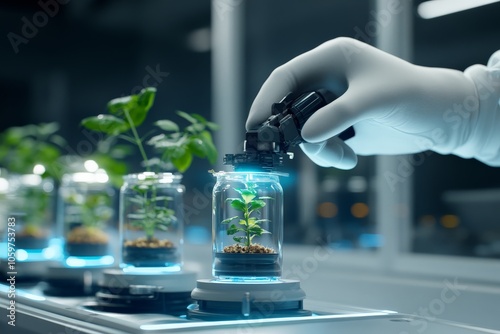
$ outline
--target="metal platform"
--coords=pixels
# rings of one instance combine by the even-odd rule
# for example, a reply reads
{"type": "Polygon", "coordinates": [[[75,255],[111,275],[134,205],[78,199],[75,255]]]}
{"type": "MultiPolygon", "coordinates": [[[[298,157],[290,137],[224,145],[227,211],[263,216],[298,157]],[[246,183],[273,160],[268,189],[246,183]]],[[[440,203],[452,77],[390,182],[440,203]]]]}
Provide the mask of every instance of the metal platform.
{"type": "Polygon", "coordinates": [[[210,321],[188,320],[185,315],[178,316],[150,313],[144,314],[120,314],[93,310],[90,306],[95,305],[94,298],[68,298],[44,296],[40,285],[25,288],[16,287],[14,299],[8,285],[1,284],[0,289],[0,307],[8,312],[0,323],[0,332],[5,333],[162,333],[204,333],[208,334],[243,333],[309,333],[392,334],[408,333],[445,334],[500,333],[496,331],[437,320],[432,320],[385,310],[372,310],[305,300],[304,307],[312,312],[312,316],[302,317],[284,317],[248,320],[210,321]],[[9,314],[14,314],[15,327],[9,325],[9,314]],[[11,307],[11,301],[15,301],[15,306],[11,307]]]}

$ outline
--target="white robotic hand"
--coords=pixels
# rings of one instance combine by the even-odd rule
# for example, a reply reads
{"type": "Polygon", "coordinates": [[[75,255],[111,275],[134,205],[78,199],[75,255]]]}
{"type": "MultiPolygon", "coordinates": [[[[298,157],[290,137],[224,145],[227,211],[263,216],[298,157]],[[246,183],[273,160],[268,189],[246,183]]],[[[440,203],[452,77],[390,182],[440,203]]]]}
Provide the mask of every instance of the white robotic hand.
{"type": "Polygon", "coordinates": [[[318,165],[349,169],[357,164],[357,155],[392,154],[406,154],[429,150],[444,154],[454,154],[467,158],[473,157],[488,164],[500,166],[500,52],[491,57],[489,66],[474,65],[463,73],[455,70],[417,66],[356,40],[348,38],[337,38],[293,59],[275,70],[261,88],[251,108],[246,127],[250,129],[265,121],[270,114],[270,106],[291,91],[300,92],[324,88],[336,93],[339,98],[314,113],[302,128],[302,136],[306,142],[300,145],[304,152],[318,165]],[[353,124],[356,135],[344,142],[335,136],[353,124]]]}

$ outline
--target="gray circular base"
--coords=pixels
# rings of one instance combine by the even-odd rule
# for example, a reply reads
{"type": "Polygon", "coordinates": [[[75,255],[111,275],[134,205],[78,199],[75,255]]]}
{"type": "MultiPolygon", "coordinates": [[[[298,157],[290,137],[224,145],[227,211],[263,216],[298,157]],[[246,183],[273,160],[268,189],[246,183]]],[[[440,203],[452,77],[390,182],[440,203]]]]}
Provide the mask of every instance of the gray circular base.
{"type": "Polygon", "coordinates": [[[295,280],[285,280],[250,282],[239,282],[208,280],[197,280],[197,286],[193,291],[191,295],[192,299],[197,301],[197,304],[189,306],[188,315],[189,319],[212,320],[245,319],[278,317],[299,316],[308,316],[312,313],[303,309],[303,301],[305,297],[305,293],[300,287],[300,282],[295,280]]]}

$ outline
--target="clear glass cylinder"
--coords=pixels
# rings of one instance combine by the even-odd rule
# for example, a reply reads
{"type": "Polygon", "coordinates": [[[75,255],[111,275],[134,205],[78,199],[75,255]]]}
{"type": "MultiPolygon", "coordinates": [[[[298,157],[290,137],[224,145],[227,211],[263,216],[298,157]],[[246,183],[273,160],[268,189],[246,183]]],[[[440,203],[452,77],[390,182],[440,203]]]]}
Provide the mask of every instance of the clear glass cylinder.
{"type": "Polygon", "coordinates": [[[64,263],[70,267],[108,266],[113,264],[117,255],[116,242],[118,232],[114,206],[116,192],[109,182],[109,176],[104,172],[99,171],[94,173],[82,172],[64,175],[59,191],[59,224],[64,242],[64,263]]]}
{"type": "Polygon", "coordinates": [[[52,179],[44,178],[36,174],[11,174],[1,180],[9,191],[5,198],[6,202],[6,206],[3,210],[8,216],[4,219],[9,223],[7,231],[11,232],[10,236],[14,237],[12,244],[15,245],[16,261],[37,261],[54,259],[59,255],[54,240],[55,223],[54,214],[54,183],[52,179]]]}
{"type": "MultiPolygon", "coordinates": [[[[5,169],[0,168],[0,258],[4,259],[8,257],[8,238],[9,240],[8,232],[9,222],[13,220],[9,218],[9,205],[11,194],[9,190],[9,182],[7,172],[5,169]]],[[[10,225],[14,225],[11,222],[10,225]]]]}
{"type": "Polygon", "coordinates": [[[177,271],[182,268],[183,226],[183,195],[185,191],[184,186],[180,184],[182,176],[177,174],[144,172],[140,174],[132,174],[124,177],[124,183],[120,192],[120,235],[122,255],[121,260],[121,267],[126,271],[160,272],[177,271]]]}
{"type": "Polygon", "coordinates": [[[253,280],[276,279],[281,277],[282,269],[283,210],[283,191],[277,174],[262,172],[220,172],[213,175],[218,178],[213,191],[213,275],[222,280],[253,280]]]}

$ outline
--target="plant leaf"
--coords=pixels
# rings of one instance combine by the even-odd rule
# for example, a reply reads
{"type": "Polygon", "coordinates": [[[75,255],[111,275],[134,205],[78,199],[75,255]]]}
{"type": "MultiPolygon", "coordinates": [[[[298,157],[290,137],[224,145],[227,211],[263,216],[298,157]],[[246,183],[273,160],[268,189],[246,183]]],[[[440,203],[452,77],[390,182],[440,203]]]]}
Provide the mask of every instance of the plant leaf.
{"type": "Polygon", "coordinates": [[[98,132],[102,132],[111,135],[116,135],[124,132],[129,129],[129,125],[123,120],[115,116],[111,115],[104,115],[103,114],[96,116],[88,117],[82,120],[81,124],[88,129],[98,132]]]}
{"type": "Polygon", "coordinates": [[[148,87],[143,89],[142,89],[140,93],[136,95],[132,95],[114,99],[109,102],[107,106],[109,112],[112,114],[120,117],[128,122],[128,120],[125,114],[128,114],[134,126],[136,127],[142,124],[154,102],[154,98],[156,93],[156,88],[152,87],[148,87]]]}
{"type": "Polygon", "coordinates": [[[264,201],[260,200],[252,200],[249,204],[249,211],[251,212],[255,210],[259,209],[267,205],[266,204],[264,201]]]}
{"type": "Polygon", "coordinates": [[[253,235],[260,236],[263,234],[268,233],[270,233],[259,226],[257,225],[251,226],[253,227],[248,228],[249,233],[253,235]]]}
{"type": "Polygon", "coordinates": [[[213,164],[217,161],[218,152],[213,142],[211,134],[207,130],[203,131],[199,134],[198,138],[202,140],[205,147],[206,156],[210,163],[213,164]]]}
{"type": "Polygon", "coordinates": [[[257,195],[256,191],[252,188],[248,189],[236,189],[235,187],[235,190],[239,193],[246,204],[250,203],[257,195]]]}
{"type": "Polygon", "coordinates": [[[128,200],[133,203],[141,205],[144,205],[145,201],[143,197],[130,197],[128,200]]]}
{"type": "Polygon", "coordinates": [[[123,110],[131,108],[133,103],[137,100],[137,96],[135,95],[131,95],[129,96],[125,96],[113,99],[108,102],[107,107],[108,111],[112,114],[118,115],[121,116],[123,115],[123,110]]]}
{"type": "Polygon", "coordinates": [[[166,137],[165,134],[158,134],[160,135],[156,135],[150,138],[147,142],[148,145],[153,145],[153,146],[157,144],[157,143],[161,141],[166,137]]]}
{"type": "Polygon", "coordinates": [[[192,161],[192,155],[189,149],[185,148],[179,148],[181,149],[177,150],[178,156],[177,154],[171,158],[171,161],[174,166],[178,171],[182,173],[186,171],[190,166],[192,161]]]}
{"type": "Polygon", "coordinates": [[[143,89],[142,89],[138,95],[137,105],[138,103],[138,105],[146,110],[146,113],[151,108],[154,102],[155,96],[157,91],[155,87],[147,87],[143,89]]]}
{"type": "Polygon", "coordinates": [[[156,121],[154,124],[160,128],[165,131],[169,131],[178,132],[179,130],[179,126],[175,123],[173,121],[167,120],[158,120],[160,121],[156,121]]]}
{"type": "Polygon", "coordinates": [[[197,157],[202,158],[206,157],[208,152],[203,140],[198,137],[192,137],[189,141],[188,146],[192,153],[197,156],[197,157]]]}
{"type": "MultiPolygon", "coordinates": [[[[241,225],[247,226],[247,221],[243,219],[242,218],[239,222],[240,226],[241,225]]],[[[250,220],[249,218],[248,225],[250,226],[251,223],[250,220]]]]}
{"type": "Polygon", "coordinates": [[[191,116],[194,118],[200,123],[204,125],[207,123],[207,120],[202,116],[196,113],[192,113],[191,116]]]}
{"type": "Polygon", "coordinates": [[[134,213],[136,214],[130,213],[132,214],[128,214],[127,217],[131,219],[138,219],[136,220],[142,219],[146,219],[146,215],[144,214],[140,214],[134,213]]]}
{"type": "Polygon", "coordinates": [[[185,131],[190,133],[195,134],[199,133],[205,129],[205,127],[203,124],[199,123],[195,123],[190,125],[185,128],[185,131]]]}
{"type": "Polygon", "coordinates": [[[225,219],[221,221],[221,224],[225,224],[229,223],[235,219],[238,219],[239,217],[240,216],[235,216],[233,217],[232,217],[225,219]]]}
{"type": "Polygon", "coordinates": [[[194,124],[198,123],[197,119],[192,116],[189,114],[185,112],[181,111],[177,111],[177,113],[178,115],[186,120],[191,123],[194,124]]]}
{"type": "Polygon", "coordinates": [[[232,207],[239,211],[244,212],[246,209],[247,208],[245,203],[242,200],[238,199],[233,199],[230,204],[232,207]]]}
{"type": "Polygon", "coordinates": [[[227,230],[227,232],[226,230],[227,235],[233,235],[240,231],[241,230],[237,228],[236,225],[232,224],[227,230]]]}
{"type": "Polygon", "coordinates": [[[48,136],[53,134],[59,130],[59,124],[56,122],[53,122],[49,123],[42,123],[37,126],[36,130],[40,136],[48,136]]]}
{"type": "Polygon", "coordinates": [[[216,131],[220,128],[219,127],[216,123],[210,122],[208,122],[205,124],[208,129],[212,131],[216,131]]]}

